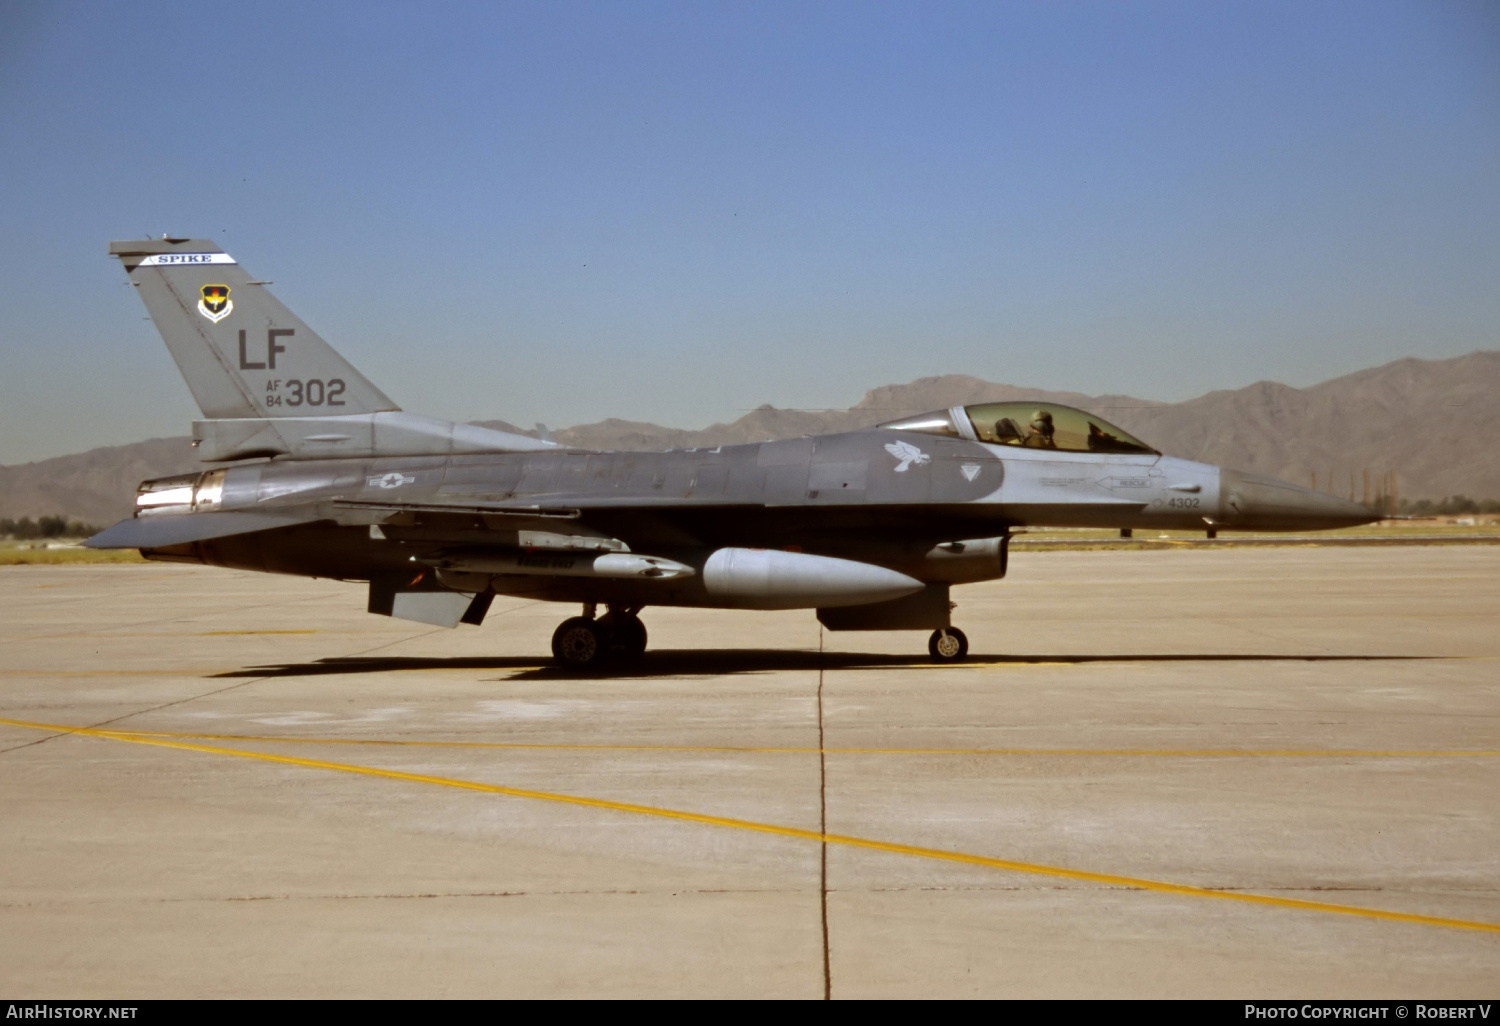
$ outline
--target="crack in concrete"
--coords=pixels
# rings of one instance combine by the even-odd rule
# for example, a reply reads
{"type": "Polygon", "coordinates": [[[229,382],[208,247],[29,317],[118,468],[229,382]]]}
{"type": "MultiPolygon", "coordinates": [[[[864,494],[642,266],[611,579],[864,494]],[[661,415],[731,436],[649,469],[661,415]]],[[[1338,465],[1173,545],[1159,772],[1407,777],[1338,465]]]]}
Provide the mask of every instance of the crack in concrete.
{"type": "MultiPolygon", "coordinates": [[[[269,680],[279,678],[278,673],[241,681],[227,686],[143,709],[134,710],[106,720],[87,725],[85,729],[100,729],[134,717],[196,701],[269,680]]],[[[407,641],[411,641],[442,632],[446,628],[435,628],[348,655],[341,658],[357,658],[407,641]]],[[[75,731],[66,731],[47,735],[42,738],[0,750],[0,756],[41,744],[54,739],[72,735],[75,731]]]]}
{"type": "MultiPolygon", "coordinates": [[[[78,899],[0,902],[0,910],[86,906],[325,901],[377,901],[531,897],[612,896],[770,895],[796,893],[795,889],[773,887],[769,888],[695,888],[651,889],[633,888],[466,891],[430,891],[359,893],[269,894],[180,897],[148,897],[92,900],[78,899]]],[[[1048,885],[929,885],[827,889],[826,894],[979,893],[1066,893],[1095,894],[1102,891],[1133,892],[1141,889],[1116,885],[1081,886],[1066,884],[1048,885]]],[[[1249,887],[1238,885],[1213,885],[1213,890],[1269,893],[1334,892],[1365,893],[1399,893],[1413,896],[1500,897],[1500,891],[1483,890],[1399,891],[1381,886],[1309,886],[1249,887]]]]}
{"type": "MultiPolygon", "coordinates": [[[[828,877],[826,755],[823,694],[825,673],[821,658],[818,670],[817,707],[819,773],[819,807],[820,817],[819,832],[823,839],[820,843],[820,901],[823,968],[824,1000],[831,1000],[831,958],[830,953],[828,899],[829,894],[828,877]]],[[[821,657],[824,647],[824,628],[819,624],[819,652],[821,657]]]]}
{"type": "Polygon", "coordinates": [[[180,897],[147,897],[114,899],[13,902],[0,903],[0,909],[52,908],[77,906],[203,904],[274,902],[425,900],[480,898],[603,896],[632,896],[655,897],[663,895],[758,895],[791,893],[779,888],[681,888],[670,890],[628,889],[565,889],[543,890],[455,891],[369,893],[278,894],[180,897]]]}
{"type": "MultiPolygon", "coordinates": [[[[106,640],[113,636],[108,632],[162,624],[177,623],[202,618],[178,615],[114,625],[93,630],[80,630],[65,634],[15,635],[0,639],[0,645],[37,640],[76,640],[80,639],[106,640]]],[[[258,602],[216,611],[221,614],[235,614],[262,608],[284,608],[288,605],[317,601],[324,596],[310,596],[303,599],[296,599],[289,602],[282,601],[258,602]]]]}

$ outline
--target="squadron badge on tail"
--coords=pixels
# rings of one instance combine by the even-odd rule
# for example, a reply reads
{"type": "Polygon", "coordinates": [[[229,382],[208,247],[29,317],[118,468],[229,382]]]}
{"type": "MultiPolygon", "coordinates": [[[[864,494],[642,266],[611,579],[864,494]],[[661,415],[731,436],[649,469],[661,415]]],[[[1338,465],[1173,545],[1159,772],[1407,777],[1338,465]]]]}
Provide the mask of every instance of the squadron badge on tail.
{"type": "Polygon", "coordinates": [[[200,291],[201,297],[197,308],[201,314],[212,322],[217,323],[233,313],[233,301],[229,298],[230,287],[223,284],[209,284],[201,287],[200,291]]]}

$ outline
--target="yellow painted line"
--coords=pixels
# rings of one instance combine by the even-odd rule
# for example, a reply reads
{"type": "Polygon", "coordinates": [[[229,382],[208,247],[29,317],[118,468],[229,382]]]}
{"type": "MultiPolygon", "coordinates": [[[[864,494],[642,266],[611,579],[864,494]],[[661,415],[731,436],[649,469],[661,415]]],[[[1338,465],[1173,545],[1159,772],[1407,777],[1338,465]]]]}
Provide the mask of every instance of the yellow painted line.
{"type": "Polygon", "coordinates": [[[362,766],[142,737],[111,731],[31,722],[0,718],[0,723],[34,729],[64,732],[106,739],[318,769],[641,815],[909,856],[1174,895],[1232,901],[1243,903],[1500,934],[1500,924],[1230,891],[1039,864],[889,842],[625,802],[526,789],[362,766]]]}
{"type": "MultiPolygon", "coordinates": [[[[1232,749],[1063,749],[1041,748],[960,748],[798,747],[573,744],[522,743],[280,736],[193,732],[171,732],[110,729],[109,734],[139,738],[166,738],[273,743],[473,749],[559,751],[641,751],[765,754],[1021,756],[1114,757],[1255,758],[1259,757],[1312,758],[1320,757],[1443,758],[1500,757],[1500,750],[1232,749]]],[[[1,719],[0,723],[19,722],[1,719]]]]}

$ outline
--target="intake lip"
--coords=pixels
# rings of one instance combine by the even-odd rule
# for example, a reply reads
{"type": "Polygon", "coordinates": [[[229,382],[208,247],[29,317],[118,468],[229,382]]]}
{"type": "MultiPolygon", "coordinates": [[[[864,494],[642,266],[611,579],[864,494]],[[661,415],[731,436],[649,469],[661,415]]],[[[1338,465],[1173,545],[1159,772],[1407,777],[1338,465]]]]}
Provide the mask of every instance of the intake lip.
{"type": "Polygon", "coordinates": [[[1274,531],[1325,530],[1356,526],[1382,519],[1382,515],[1361,504],[1273,478],[1225,469],[1220,470],[1220,514],[1216,525],[1228,528],[1274,531]]]}

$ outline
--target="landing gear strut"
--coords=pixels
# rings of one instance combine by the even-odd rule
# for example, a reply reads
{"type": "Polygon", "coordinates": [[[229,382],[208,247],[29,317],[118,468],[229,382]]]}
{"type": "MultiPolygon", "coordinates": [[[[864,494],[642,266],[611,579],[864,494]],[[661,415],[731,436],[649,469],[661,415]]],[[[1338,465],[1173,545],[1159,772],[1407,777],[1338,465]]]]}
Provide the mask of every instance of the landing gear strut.
{"type": "Polygon", "coordinates": [[[945,663],[952,663],[964,660],[968,652],[968,642],[965,634],[957,628],[949,627],[934,631],[929,640],[928,648],[930,657],[934,662],[945,663]]]}
{"type": "Polygon", "coordinates": [[[556,630],[552,639],[552,652],[558,664],[573,668],[595,667],[607,660],[632,660],[642,655],[647,647],[647,631],[638,614],[641,607],[610,605],[605,616],[596,618],[596,604],[585,603],[582,616],[566,619],[556,630]]]}

